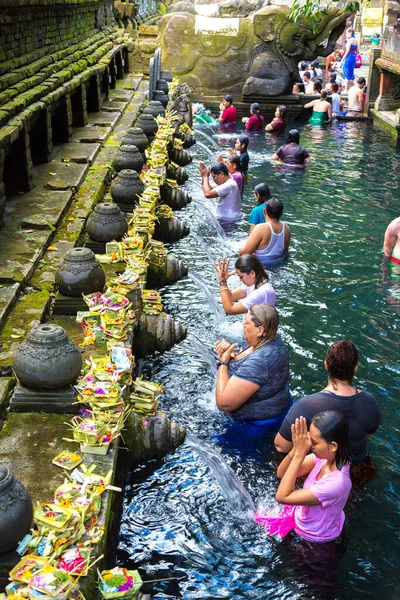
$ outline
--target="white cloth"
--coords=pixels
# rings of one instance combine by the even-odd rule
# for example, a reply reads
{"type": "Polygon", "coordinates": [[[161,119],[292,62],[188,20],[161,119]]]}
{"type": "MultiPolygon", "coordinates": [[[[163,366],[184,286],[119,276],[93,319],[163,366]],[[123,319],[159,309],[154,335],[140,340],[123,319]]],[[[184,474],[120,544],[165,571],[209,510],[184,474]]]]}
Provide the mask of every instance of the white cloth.
{"type": "Polygon", "coordinates": [[[268,304],[275,307],[276,301],[276,293],[274,289],[270,283],[266,282],[256,289],[254,285],[250,286],[243,285],[242,288],[246,294],[246,298],[239,300],[248,311],[254,304],[268,304]]]}
{"type": "Polygon", "coordinates": [[[222,220],[239,220],[242,218],[241,205],[241,195],[237,184],[233,179],[229,178],[226,182],[213,188],[218,193],[217,205],[215,211],[216,218],[222,220]]]}

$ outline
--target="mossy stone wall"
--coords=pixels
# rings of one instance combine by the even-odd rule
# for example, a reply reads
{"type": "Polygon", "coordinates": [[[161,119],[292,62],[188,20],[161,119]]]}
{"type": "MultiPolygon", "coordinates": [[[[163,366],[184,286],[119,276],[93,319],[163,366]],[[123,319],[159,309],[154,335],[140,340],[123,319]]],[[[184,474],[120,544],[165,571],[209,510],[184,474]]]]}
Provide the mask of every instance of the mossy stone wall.
{"type": "Polygon", "coordinates": [[[113,0],[0,0],[0,62],[8,61],[27,53],[33,52],[46,47],[53,47],[71,40],[71,45],[88,37],[103,27],[114,25],[113,0]]]}

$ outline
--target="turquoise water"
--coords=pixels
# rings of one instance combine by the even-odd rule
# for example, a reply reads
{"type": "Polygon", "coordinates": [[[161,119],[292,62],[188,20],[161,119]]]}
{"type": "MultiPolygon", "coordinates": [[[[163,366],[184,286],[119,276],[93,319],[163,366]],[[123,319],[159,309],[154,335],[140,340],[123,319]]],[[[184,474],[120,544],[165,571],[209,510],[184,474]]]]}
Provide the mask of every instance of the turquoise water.
{"type": "MultiPolygon", "coordinates": [[[[399,214],[399,152],[393,148],[387,135],[367,124],[341,123],[324,130],[301,125],[301,143],[308,149],[314,161],[308,170],[290,170],[267,161],[284,138],[253,136],[250,146],[251,177],[246,188],[243,205],[246,218],[253,204],[252,187],[265,180],[274,194],[284,202],[284,218],[292,228],[292,244],[288,263],[272,274],[281,320],[281,334],[290,349],[292,390],[295,398],[320,390],[326,383],[322,360],[330,343],[345,336],[360,348],[360,364],[357,385],[376,395],[384,414],[381,427],[371,440],[371,454],[378,468],[378,477],[353,493],[347,508],[347,548],[334,583],[314,581],[300,565],[299,556],[285,544],[269,538],[259,527],[227,501],[213,475],[190,446],[182,446],[175,455],[132,471],[126,490],[118,561],[128,567],[137,566],[145,579],[177,577],[175,581],[149,585],[144,590],[155,598],[248,599],[343,599],[374,598],[379,594],[386,599],[398,598],[399,514],[400,471],[399,352],[400,274],[395,274],[382,258],[383,234],[388,223],[399,214]]],[[[189,432],[219,451],[247,489],[257,507],[272,508],[277,484],[275,473],[279,457],[272,444],[272,436],[250,453],[238,445],[222,445],[217,437],[226,428],[227,417],[215,409],[213,390],[215,376],[200,347],[187,340],[166,354],[146,359],[145,375],[162,384],[166,391],[161,407],[168,414],[187,427],[189,432]]],[[[248,227],[245,222],[224,240],[194,203],[176,215],[190,223],[192,233],[168,250],[188,263],[192,272],[200,276],[218,300],[218,287],[209,257],[235,256],[233,248],[245,238],[248,227]]],[[[162,291],[165,310],[187,326],[210,350],[220,337],[241,341],[241,317],[229,317],[221,322],[194,279],[186,279],[162,291]]],[[[192,179],[184,186],[202,203],[196,160],[210,161],[204,148],[193,149],[194,162],[189,169],[192,179]]],[[[222,148],[232,144],[235,133],[212,136],[222,148]]]]}

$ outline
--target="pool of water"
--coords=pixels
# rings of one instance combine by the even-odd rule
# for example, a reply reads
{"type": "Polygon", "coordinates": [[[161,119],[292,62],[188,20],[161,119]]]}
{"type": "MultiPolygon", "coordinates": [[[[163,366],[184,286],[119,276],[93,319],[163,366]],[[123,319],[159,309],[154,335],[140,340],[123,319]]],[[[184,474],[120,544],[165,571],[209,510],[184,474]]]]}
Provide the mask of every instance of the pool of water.
{"type": "MultiPolygon", "coordinates": [[[[329,343],[346,336],[360,348],[360,363],[357,385],[376,395],[384,414],[381,427],[371,440],[371,453],[378,468],[378,477],[353,493],[347,508],[347,548],[334,583],[312,579],[293,548],[268,537],[229,493],[229,486],[223,491],[212,470],[189,443],[165,459],[133,470],[124,493],[124,508],[118,556],[119,564],[138,567],[144,579],[177,578],[143,588],[152,598],[221,599],[319,599],[398,598],[399,514],[400,473],[399,334],[400,279],[382,259],[383,234],[389,221],[398,216],[400,156],[386,134],[364,123],[339,123],[326,130],[295,123],[301,132],[301,141],[314,159],[309,170],[286,169],[267,160],[283,140],[272,136],[252,136],[249,150],[251,174],[242,203],[246,219],[254,202],[251,188],[264,181],[270,185],[273,195],[284,201],[284,218],[293,229],[289,262],[272,274],[281,320],[280,332],[290,351],[292,391],[296,399],[323,388],[326,380],[322,362],[329,343]]],[[[249,493],[256,507],[275,508],[276,466],[279,458],[272,444],[273,435],[251,448],[240,442],[222,443],[220,436],[227,426],[227,417],[215,408],[213,389],[216,376],[208,352],[221,337],[241,342],[241,317],[222,318],[215,305],[220,295],[210,259],[225,255],[235,258],[234,249],[249,229],[245,221],[224,238],[206,214],[197,166],[198,160],[210,161],[205,147],[193,147],[194,161],[189,170],[192,179],[184,186],[193,194],[194,202],[178,215],[190,224],[191,234],[168,250],[188,263],[194,276],[162,290],[165,310],[187,326],[192,337],[166,354],[147,358],[144,374],[166,387],[160,408],[186,427],[207,452],[207,445],[218,451],[249,493]]],[[[235,134],[220,134],[206,127],[203,131],[223,148],[232,145],[235,134]]],[[[201,134],[197,138],[208,147],[212,144],[201,134]]]]}

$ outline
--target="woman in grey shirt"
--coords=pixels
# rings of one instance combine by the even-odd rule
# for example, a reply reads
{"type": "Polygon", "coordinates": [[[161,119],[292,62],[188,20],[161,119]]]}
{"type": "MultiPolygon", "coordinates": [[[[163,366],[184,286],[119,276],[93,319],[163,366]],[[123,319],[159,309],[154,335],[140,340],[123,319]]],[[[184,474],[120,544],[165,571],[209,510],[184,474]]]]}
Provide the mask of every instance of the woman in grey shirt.
{"type": "Polygon", "coordinates": [[[281,339],[277,334],[279,319],[278,313],[274,307],[266,304],[258,304],[251,307],[246,316],[243,326],[244,336],[249,345],[247,349],[237,355],[235,351],[238,344],[231,344],[224,339],[217,343],[216,350],[221,360],[218,370],[216,389],[216,401],[219,409],[230,413],[234,419],[261,420],[274,418],[285,412],[289,404],[289,358],[288,351],[281,339]]]}

